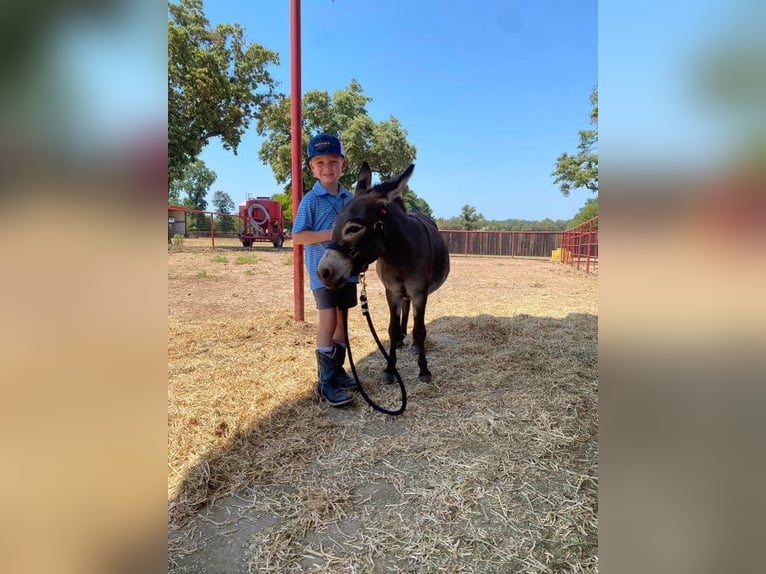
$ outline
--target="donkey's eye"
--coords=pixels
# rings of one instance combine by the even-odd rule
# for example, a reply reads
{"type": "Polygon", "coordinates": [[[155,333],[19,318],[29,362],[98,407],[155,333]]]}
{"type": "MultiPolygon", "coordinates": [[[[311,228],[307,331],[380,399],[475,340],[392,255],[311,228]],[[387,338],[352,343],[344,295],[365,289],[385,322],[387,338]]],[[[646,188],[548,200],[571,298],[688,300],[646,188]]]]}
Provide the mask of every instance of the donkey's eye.
{"type": "Polygon", "coordinates": [[[347,226],[345,230],[346,234],[352,235],[356,234],[360,231],[362,230],[362,226],[354,224],[351,224],[347,226]]]}

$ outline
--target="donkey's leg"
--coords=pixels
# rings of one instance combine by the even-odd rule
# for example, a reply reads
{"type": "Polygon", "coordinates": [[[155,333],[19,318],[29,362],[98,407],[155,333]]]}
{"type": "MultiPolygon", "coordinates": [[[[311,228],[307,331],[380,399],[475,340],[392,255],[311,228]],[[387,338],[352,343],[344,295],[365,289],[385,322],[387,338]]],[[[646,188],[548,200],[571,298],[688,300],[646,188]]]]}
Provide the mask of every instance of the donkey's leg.
{"type": "Polygon", "coordinates": [[[425,314],[427,299],[427,293],[413,298],[413,312],[414,324],[412,333],[413,337],[413,348],[417,349],[418,362],[419,368],[419,379],[424,382],[431,382],[431,373],[428,368],[425,352],[425,341],[426,335],[425,318],[425,314]]]}
{"type": "Polygon", "coordinates": [[[386,296],[389,309],[389,329],[388,329],[390,345],[389,353],[390,359],[384,370],[383,377],[383,382],[387,384],[393,383],[396,363],[396,349],[401,337],[400,315],[401,311],[401,297],[397,296],[390,290],[386,288],[386,296]]]}
{"type": "Polygon", "coordinates": [[[403,347],[404,341],[406,337],[407,333],[407,323],[409,318],[410,304],[410,297],[406,297],[402,299],[401,308],[401,333],[398,345],[399,348],[403,347]]]}

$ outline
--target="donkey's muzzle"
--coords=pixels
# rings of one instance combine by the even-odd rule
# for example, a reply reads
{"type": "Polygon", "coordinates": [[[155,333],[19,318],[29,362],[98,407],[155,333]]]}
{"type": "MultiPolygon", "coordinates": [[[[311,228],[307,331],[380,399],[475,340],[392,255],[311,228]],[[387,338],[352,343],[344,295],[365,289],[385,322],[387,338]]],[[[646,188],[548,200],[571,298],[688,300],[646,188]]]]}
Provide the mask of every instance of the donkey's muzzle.
{"type": "Polygon", "coordinates": [[[345,279],[337,277],[331,269],[325,267],[325,268],[318,269],[318,274],[322,282],[326,288],[332,289],[341,288],[345,283],[345,279]]]}
{"type": "Polygon", "coordinates": [[[346,283],[351,274],[351,261],[344,255],[333,249],[327,249],[324,254],[318,265],[317,272],[320,279],[326,288],[333,289],[341,287],[346,283]]]}

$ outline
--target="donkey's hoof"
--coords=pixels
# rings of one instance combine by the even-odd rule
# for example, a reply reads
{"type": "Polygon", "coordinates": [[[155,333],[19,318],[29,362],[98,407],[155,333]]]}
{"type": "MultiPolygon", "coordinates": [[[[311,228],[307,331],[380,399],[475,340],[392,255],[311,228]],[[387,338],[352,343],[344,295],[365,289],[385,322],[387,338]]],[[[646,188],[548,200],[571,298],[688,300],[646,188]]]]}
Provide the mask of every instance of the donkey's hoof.
{"type": "Polygon", "coordinates": [[[430,383],[432,379],[432,377],[431,373],[426,373],[424,374],[420,374],[418,378],[422,382],[426,383],[430,383]]]}
{"type": "Polygon", "coordinates": [[[386,372],[384,371],[382,375],[381,382],[384,384],[393,384],[394,380],[394,374],[392,373],[386,372]]]}

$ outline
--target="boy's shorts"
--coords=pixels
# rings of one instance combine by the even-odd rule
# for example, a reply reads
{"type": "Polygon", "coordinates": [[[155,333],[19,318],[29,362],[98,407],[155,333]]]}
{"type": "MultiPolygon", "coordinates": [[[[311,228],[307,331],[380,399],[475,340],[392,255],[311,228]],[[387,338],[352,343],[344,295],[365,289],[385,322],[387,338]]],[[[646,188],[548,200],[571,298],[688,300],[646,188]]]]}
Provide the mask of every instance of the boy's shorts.
{"type": "Polygon", "coordinates": [[[357,306],[357,283],[348,283],[342,287],[337,289],[327,289],[323,287],[312,290],[316,303],[316,308],[320,310],[325,309],[334,308],[347,309],[357,306]]]}

